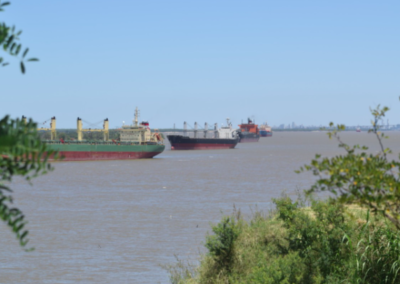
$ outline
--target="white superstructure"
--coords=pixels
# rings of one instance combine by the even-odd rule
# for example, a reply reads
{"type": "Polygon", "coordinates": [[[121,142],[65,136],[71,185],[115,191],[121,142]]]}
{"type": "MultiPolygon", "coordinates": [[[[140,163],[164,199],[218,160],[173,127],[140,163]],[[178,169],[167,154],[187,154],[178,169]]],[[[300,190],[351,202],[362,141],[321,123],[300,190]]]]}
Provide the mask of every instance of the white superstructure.
{"type": "MultiPolygon", "coordinates": [[[[228,117],[227,119],[227,126],[221,126],[216,132],[216,137],[217,135],[219,136],[215,138],[233,139],[237,139],[238,136],[237,129],[233,129],[232,127],[232,123],[230,121],[228,117]]],[[[215,124],[215,129],[217,129],[217,124],[215,124]]]]}

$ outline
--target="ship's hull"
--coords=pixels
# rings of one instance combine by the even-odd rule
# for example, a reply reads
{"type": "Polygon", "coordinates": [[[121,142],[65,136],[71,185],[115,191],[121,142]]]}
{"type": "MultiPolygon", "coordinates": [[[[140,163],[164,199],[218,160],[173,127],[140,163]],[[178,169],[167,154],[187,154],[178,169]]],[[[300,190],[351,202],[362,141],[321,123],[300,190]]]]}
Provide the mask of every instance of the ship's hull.
{"type": "Polygon", "coordinates": [[[272,132],[270,131],[268,131],[260,130],[260,137],[271,137],[272,136],[272,132]]]}
{"type": "Polygon", "coordinates": [[[260,135],[255,133],[247,132],[239,132],[239,138],[240,138],[239,142],[242,143],[258,142],[260,137],[260,135]]]}
{"type": "Polygon", "coordinates": [[[171,150],[197,150],[220,149],[231,149],[235,147],[238,143],[238,139],[210,138],[191,138],[186,136],[178,135],[168,135],[167,137],[171,145],[171,150]]]}
{"type": "Polygon", "coordinates": [[[47,148],[53,150],[59,151],[61,157],[63,157],[62,161],[80,161],[103,160],[124,160],[137,159],[152,158],[162,152],[166,146],[157,144],[151,145],[138,145],[126,143],[120,143],[120,144],[104,142],[96,143],[86,143],[82,142],[68,143],[69,142],[61,143],[62,142],[56,143],[47,143],[47,148]]]}

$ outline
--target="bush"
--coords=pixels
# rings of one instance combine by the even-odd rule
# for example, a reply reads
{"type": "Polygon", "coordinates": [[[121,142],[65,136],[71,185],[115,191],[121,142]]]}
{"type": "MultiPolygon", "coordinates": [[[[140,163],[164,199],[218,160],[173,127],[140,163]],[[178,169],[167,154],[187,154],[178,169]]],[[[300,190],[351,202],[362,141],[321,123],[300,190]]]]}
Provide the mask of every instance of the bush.
{"type": "Polygon", "coordinates": [[[297,253],[290,253],[282,257],[278,257],[270,262],[260,261],[254,269],[252,273],[248,276],[249,283],[263,283],[267,284],[280,283],[284,284],[295,283],[301,283],[305,276],[305,266],[300,257],[297,253]]]}
{"type": "Polygon", "coordinates": [[[348,222],[344,222],[344,209],[342,205],[336,203],[331,200],[327,202],[316,201],[312,201],[311,212],[300,209],[297,202],[294,203],[288,198],[274,200],[277,207],[278,217],[284,221],[284,226],[288,231],[289,246],[286,250],[282,250],[282,254],[288,254],[292,252],[297,252],[305,265],[306,272],[301,283],[313,283],[312,279],[321,276],[324,280],[328,277],[334,277],[342,275],[346,273],[346,268],[342,265],[350,259],[350,247],[346,245],[347,239],[343,238],[344,234],[350,234],[350,226],[348,222]]]}
{"type": "Polygon", "coordinates": [[[372,219],[367,211],[358,207],[345,206],[333,200],[321,201],[310,200],[311,207],[303,207],[301,201],[294,202],[287,197],[274,200],[277,210],[266,216],[257,212],[250,221],[223,216],[222,221],[212,228],[214,234],[208,237],[205,245],[209,252],[201,258],[198,268],[187,267],[180,261],[169,269],[174,283],[297,283],[301,284],[334,283],[399,283],[400,257],[400,237],[394,225],[382,217],[376,216],[372,219]]]}
{"type": "Polygon", "coordinates": [[[234,244],[239,234],[239,228],[232,217],[224,217],[222,221],[218,224],[212,228],[215,235],[207,236],[206,244],[205,245],[215,262],[217,266],[217,270],[226,270],[227,272],[231,272],[231,266],[233,261],[234,253],[234,244]]]}
{"type": "Polygon", "coordinates": [[[400,283],[400,278],[399,272],[400,268],[400,233],[392,227],[391,224],[377,224],[369,220],[369,215],[368,215],[366,224],[363,225],[357,239],[358,241],[356,246],[357,252],[355,258],[356,265],[354,275],[357,283],[400,283]]]}

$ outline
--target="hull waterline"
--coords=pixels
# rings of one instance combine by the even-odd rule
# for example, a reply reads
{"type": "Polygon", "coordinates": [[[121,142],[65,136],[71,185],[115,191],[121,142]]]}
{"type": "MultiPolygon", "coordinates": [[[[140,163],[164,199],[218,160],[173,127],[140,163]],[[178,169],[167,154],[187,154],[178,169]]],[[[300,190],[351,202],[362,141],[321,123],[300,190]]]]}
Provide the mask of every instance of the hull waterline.
{"type": "Polygon", "coordinates": [[[238,139],[208,138],[190,138],[186,136],[176,135],[167,135],[169,141],[170,141],[172,150],[198,150],[221,149],[232,149],[238,144],[238,139]]]}
{"type": "Polygon", "coordinates": [[[64,158],[60,161],[85,161],[108,160],[128,160],[152,158],[160,153],[165,149],[165,145],[135,145],[125,144],[103,143],[48,143],[47,148],[58,151],[60,156],[64,158]]]}
{"type": "Polygon", "coordinates": [[[223,144],[210,144],[190,143],[174,143],[174,145],[171,144],[171,149],[176,150],[199,150],[218,149],[232,149],[237,145],[223,144]]]}
{"type": "Polygon", "coordinates": [[[268,131],[262,131],[261,129],[260,134],[260,136],[263,137],[271,137],[272,136],[272,132],[268,131]]]}
{"type": "Polygon", "coordinates": [[[61,151],[59,156],[63,157],[62,161],[85,161],[108,160],[128,160],[141,159],[152,158],[161,152],[93,152],[71,151],[69,152],[61,151]]]}

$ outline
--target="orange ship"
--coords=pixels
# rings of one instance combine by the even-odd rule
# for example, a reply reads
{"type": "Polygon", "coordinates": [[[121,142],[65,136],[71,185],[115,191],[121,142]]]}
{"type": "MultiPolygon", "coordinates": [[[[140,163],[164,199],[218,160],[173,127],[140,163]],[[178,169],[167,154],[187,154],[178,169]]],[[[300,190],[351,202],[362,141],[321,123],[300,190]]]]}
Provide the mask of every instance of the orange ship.
{"type": "Polygon", "coordinates": [[[260,137],[259,128],[258,130],[258,125],[254,124],[250,118],[248,118],[248,123],[246,124],[241,124],[239,125],[240,129],[238,132],[239,138],[240,138],[239,142],[243,143],[248,142],[258,142],[260,137]]]}

